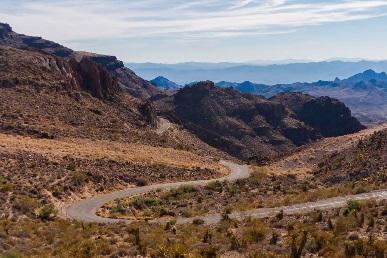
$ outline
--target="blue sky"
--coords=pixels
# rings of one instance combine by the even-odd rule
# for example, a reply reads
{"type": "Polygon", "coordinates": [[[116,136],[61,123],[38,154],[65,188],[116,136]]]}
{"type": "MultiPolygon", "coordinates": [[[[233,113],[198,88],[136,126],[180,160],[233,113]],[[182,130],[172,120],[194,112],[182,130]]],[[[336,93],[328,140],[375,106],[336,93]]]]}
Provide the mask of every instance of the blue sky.
{"type": "Polygon", "coordinates": [[[33,35],[38,35],[61,43],[74,49],[114,55],[125,61],[134,62],[158,62],[169,63],[191,61],[222,62],[244,62],[258,60],[281,60],[286,59],[309,60],[322,60],[339,57],[346,58],[387,59],[387,0],[254,0],[82,0],[1,0],[0,21],[10,23],[17,32],[33,35]]]}

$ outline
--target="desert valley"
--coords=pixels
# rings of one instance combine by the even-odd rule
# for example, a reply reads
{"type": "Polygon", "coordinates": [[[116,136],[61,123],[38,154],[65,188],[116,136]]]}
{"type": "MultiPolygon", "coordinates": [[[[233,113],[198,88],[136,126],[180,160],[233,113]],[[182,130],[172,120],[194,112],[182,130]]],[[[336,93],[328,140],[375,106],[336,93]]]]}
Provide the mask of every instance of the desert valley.
{"type": "Polygon", "coordinates": [[[154,81],[148,81],[140,77],[115,56],[77,51],[47,39],[16,33],[7,23],[0,23],[0,257],[242,257],[387,257],[387,75],[368,70],[347,79],[306,83],[267,85],[247,82],[241,83],[201,81],[181,86],[162,77],[154,81]]]}

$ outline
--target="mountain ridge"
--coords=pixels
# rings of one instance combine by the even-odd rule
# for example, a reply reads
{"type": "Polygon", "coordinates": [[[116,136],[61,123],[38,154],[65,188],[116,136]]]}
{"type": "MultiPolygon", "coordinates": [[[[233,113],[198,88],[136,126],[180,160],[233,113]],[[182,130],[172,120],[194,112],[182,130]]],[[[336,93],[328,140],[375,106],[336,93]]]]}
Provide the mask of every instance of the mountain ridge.
{"type": "Polygon", "coordinates": [[[115,56],[101,55],[93,53],[83,52],[78,52],[61,45],[52,41],[47,40],[40,37],[30,36],[14,32],[9,24],[4,23],[0,23],[0,44],[23,49],[38,49],[49,54],[68,59],[75,59],[79,61],[84,57],[86,57],[102,66],[112,75],[116,77],[120,86],[133,96],[142,99],[147,99],[154,95],[161,93],[155,86],[138,76],[131,70],[125,67],[123,62],[119,60],[115,56]]]}

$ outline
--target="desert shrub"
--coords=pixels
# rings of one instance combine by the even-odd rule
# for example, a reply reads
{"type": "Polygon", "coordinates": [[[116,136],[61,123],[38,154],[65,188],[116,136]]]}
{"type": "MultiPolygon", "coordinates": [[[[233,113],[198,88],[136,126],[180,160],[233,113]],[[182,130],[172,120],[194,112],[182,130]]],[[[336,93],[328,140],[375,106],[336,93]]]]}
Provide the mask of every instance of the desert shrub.
{"type": "Polygon", "coordinates": [[[325,253],[324,249],[328,249],[328,250],[332,249],[332,247],[336,248],[337,244],[333,239],[333,234],[331,233],[326,232],[322,231],[316,231],[314,233],[310,243],[309,242],[308,250],[313,253],[318,253],[320,252],[325,253]]]}
{"type": "Polygon", "coordinates": [[[68,164],[66,168],[68,170],[72,171],[76,171],[77,166],[75,162],[72,162],[68,164]]]}
{"type": "Polygon", "coordinates": [[[140,186],[139,187],[148,185],[148,183],[146,179],[138,178],[135,183],[136,183],[136,186],[140,186]]]}
{"type": "Polygon", "coordinates": [[[267,175],[267,171],[262,167],[254,166],[253,165],[252,170],[249,180],[252,185],[257,186],[258,186],[266,179],[267,175]]]}
{"type": "Polygon", "coordinates": [[[160,246],[155,257],[166,258],[171,258],[169,257],[178,258],[183,258],[187,256],[188,252],[188,248],[184,245],[180,243],[172,242],[169,243],[165,245],[162,245],[160,246]]]}
{"type": "Polygon", "coordinates": [[[137,197],[132,201],[132,205],[137,209],[141,210],[142,209],[159,207],[161,204],[160,200],[154,199],[156,198],[144,197],[137,197]]]}
{"type": "Polygon", "coordinates": [[[387,242],[385,241],[377,240],[379,241],[375,241],[372,245],[372,249],[374,250],[376,258],[380,258],[384,257],[386,252],[387,252],[387,242]]]}
{"type": "Polygon", "coordinates": [[[228,220],[229,218],[229,216],[232,212],[232,207],[230,206],[226,206],[223,211],[222,214],[222,220],[228,220]]]}
{"type": "Polygon", "coordinates": [[[349,227],[348,222],[345,218],[341,217],[339,217],[336,221],[334,225],[334,231],[335,235],[339,235],[348,232],[349,227]]]}
{"type": "Polygon", "coordinates": [[[164,199],[170,199],[181,200],[188,199],[194,196],[198,191],[198,190],[196,187],[192,186],[182,186],[180,187],[172,190],[168,192],[161,197],[164,199]]]}
{"type": "Polygon", "coordinates": [[[199,252],[202,257],[209,258],[215,258],[217,257],[217,253],[218,249],[211,245],[203,249],[199,252]]]}
{"type": "Polygon", "coordinates": [[[291,234],[291,240],[290,244],[291,250],[291,258],[301,258],[304,249],[308,239],[308,231],[306,230],[301,230],[303,231],[291,234]]]}
{"type": "Polygon", "coordinates": [[[43,221],[47,221],[52,219],[57,215],[58,211],[51,205],[46,205],[40,208],[35,211],[36,216],[43,221]]]}
{"type": "Polygon", "coordinates": [[[72,173],[72,181],[75,186],[81,186],[88,180],[88,176],[82,171],[77,170],[72,173]]]}
{"type": "Polygon", "coordinates": [[[188,209],[184,209],[181,213],[182,216],[186,218],[188,218],[193,217],[195,213],[194,212],[191,208],[186,208],[188,209]]]}
{"type": "Polygon", "coordinates": [[[201,225],[205,223],[206,222],[202,219],[194,219],[192,223],[195,225],[201,225]]]}
{"type": "Polygon", "coordinates": [[[0,192],[8,192],[12,191],[14,187],[12,183],[9,182],[2,177],[0,175],[0,192]]]}
{"type": "Polygon", "coordinates": [[[231,206],[226,206],[224,209],[223,213],[227,215],[230,215],[231,214],[233,210],[231,206]]]}
{"type": "Polygon", "coordinates": [[[39,205],[37,200],[28,196],[24,195],[18,195],[15,200],[13,205],[15,209],[16,209],[25,214],[32,214],[33,212],[38,206],[39,205]]]}
{"type": "Polygon", "coordinates": [[[220,193],[223,192],[223,184],[219,181],[214,181],[209,183],[204,187],[208,190],[211,191],[215,191],[220,193]]]}
{"type": "Polygon", "coordinates": [[[279,236],[278,235],[277,233],[273,233],[271,238],[270,241],[270,245],[276,245],[278,241],[279,236]]]}
{"type": "Polygon", "coordinates": [[[9,250],[5,252],[2,254],[0,254],[0,258],[21,258],[22,256],[19,251],[12,249],[13,250],[9,250]]]}
{"type": "Polygon", "coordinates": [[[316,210],[316,211],[312,213],[312,215],[313,221],[317,222],[321,222],[323,219],[323,214],[321,210],[316,210]]]}
{"type": "Polygon", "coordinates": [[[346,209],[349,213],[353,211],[359,211],[361,206],[360,205],[359,201],[355,200],[350,200],[347,202],[346,209]]]}
{"type": "Polygon", "coordinates": [[[87,258],[93,257],[97,257],[97,248],[93,240],[84,240],[80,242],[79,242],[69,250],[72,257],[87,258]]]}
{"type": "Polygon", "coordinates": [[[276,218],[279,220],[282,220],[284,216],[284,211],[282,210],[276,214],[276,218]]]}
{"type": "Polygon", "coordinates": [[[254,220],[252,221],[251,221],[243,233],[243,238],[248,242],[254,243],[258,243],[264,240],[268,232],[268,228],[267,227],[262,221],[258,220],[254,220]]]}

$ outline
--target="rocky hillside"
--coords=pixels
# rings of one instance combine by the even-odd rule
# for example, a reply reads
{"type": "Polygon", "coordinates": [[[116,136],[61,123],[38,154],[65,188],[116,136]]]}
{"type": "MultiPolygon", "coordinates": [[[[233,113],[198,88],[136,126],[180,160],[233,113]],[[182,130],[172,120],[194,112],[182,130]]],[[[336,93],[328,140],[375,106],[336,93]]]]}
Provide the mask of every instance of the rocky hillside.
{"type": "Polygon", "coordinates": [[[0,97],[1,115],[0,131],[11,132],[47,137],[68,136],[107,139],[114,137],[124,139],[141,128],[154,126],[156,122],[155,114],[152,110],[144,108],[145,104],[130,97],[119,87],[117,80],[108,73],[105,69],[88,58],[84,58],[78,62],[73,59],[71,61],[34,50],[23,50],[0,45],[0,82],[1,92],[0,97]]]}
{"type": "Polygon", "coordinates": [[[37,37],[29,36],[17,33],[13,31],[9,24],[0,23],[0,44],[23,49],[29,48],[32,49],[38,49],[46,53],[59,57],[70,59],[75,58],[78,62],[85,57],[97,63],[103,67],[113,76],[117,78],[118,84],[130,94],[135,97],[143,99],[147,99],[152,96],[161,93],[155,86],[139,77],[131,70],[125,67],[122,61],[119,61],[116,57],[112,56],[101,55],[83,52],[77,52],[72,50],[57,43],[37,37]]]}
{"type": "Polygon", "coordinates": [[[363,180],[379,184],[381,188],[385,188],[387,185],[387,129],[376,132],[372,135],[359,141],[357,145],[347,150],[332,154],[319,164],[317,169],[315,171],[315,176],[324,182],[330,184],[334,184],[359,180],[363,180]]]}
{"type": "Polygon", "coordinates": [[[302,94],[283,94],[270,99],[262,97],[243,94],[232,89],[222,89],[217,87],[211,82],[207,81],[182,89],[174,95],[160,99],[156,103],[159,112],[192,131],[204,141],[229,153],[245,160],[255,160],[259,162],[264,162],[312,141],[329,136],[336,136],[356,132],[364,128],[356,119],[352,117],[349,109],[339,101],[329,98],[317,98],[302,94]]]}

